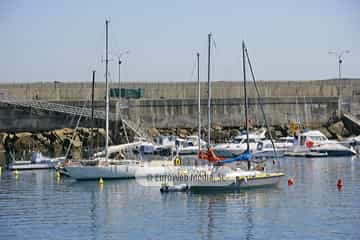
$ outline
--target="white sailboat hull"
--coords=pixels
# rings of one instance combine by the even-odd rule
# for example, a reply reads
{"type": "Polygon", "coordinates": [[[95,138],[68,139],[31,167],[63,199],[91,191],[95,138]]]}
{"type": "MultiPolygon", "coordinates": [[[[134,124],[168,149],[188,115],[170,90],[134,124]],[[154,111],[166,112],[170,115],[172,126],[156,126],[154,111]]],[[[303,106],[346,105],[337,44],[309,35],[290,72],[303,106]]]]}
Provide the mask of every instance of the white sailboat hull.
{"type": "Polygon", "coordinates": [[[195,184],[192,184],[190,187],[191,190],[222,189],[241,189],[246,188],[267,187],[279,185],[280,179],[285,175],[281,174],[280,175],[263,177],[257,178],[258,177],[250,178],[237,178],[231,181],[211,182],[195,184]]]}
{"type": "Polygon", "coordinates": [[[80,180],[91,180],[103,178],[104,179],[125,179],[144,178],[150,175],[160,175],[168,173],[170,168],[167,166],[161,166],[139,165],[129,165],[123,164],[125,165],[108,165],[100,166],[102,165],[92,166],[66,166],[65,168],[69,176],[75,179],[80,180]]]}
{"type": "Polygon", "coordinates": [[[99,178],[108,179],[126,179],[135,178],[135,173],[136,169],[134,167],[136,166],[118,165],[111,165],[109,166],[69,166],[65,167],[66,170],[69,176],[77,180],[84,180],[101,179],[99,178]]]}
{"type": "Polygon", "coordinates": [[[247,179],[247,181],[243,180],[242,179],[239,183],[238,181],[239,188],[245,188],[258,187],[262,187],[278,185],[282,176],[273,176],[275,177],[271,177],[256,179],[247,179]]]}

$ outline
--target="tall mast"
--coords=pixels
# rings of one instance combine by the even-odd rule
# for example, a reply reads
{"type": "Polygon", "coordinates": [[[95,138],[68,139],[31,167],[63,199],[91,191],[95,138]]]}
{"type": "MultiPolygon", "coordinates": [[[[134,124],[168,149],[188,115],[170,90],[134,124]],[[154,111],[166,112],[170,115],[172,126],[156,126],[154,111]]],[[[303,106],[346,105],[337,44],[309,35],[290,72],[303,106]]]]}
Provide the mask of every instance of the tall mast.
{"type": "Polygon", "coordinates": [[[106,20],[106,51],[105,68],[105,72],[106,90],[106,132],[105,151],[105,158],[107,161],[108,157],[108,153],[109,137],[109,95],[108,76],[108,61],[109,63],[108,56],[108,28],[109,20],[106,20]]]}
{"type": "Polygon", "coordinates": [[[95,75],[96,71],[94,69],[92,72],[92,86],[91,103],[91,127],[92,125],[91,130],[91,148],[94,149],[94,135],[93,137],[94,133],[93,131],[94,125],[94,96],[95,80],[95,75]]]}
{"type": "Polygon", "coordinates": [[[201,148],[200,143],[201,145],[201,96],[200,79],[200,74],[199,69],[200,71],[199,62],[200,53],[197,53],[197,76],[198,100],[198,153],[200,152],[201,148]]]}
{"type": "MultiPolygon", "coordinates": [[[[246,130],[247,148],[246,152],[250,152],[249,141],[248,124],[248,108],[247,97],[246,80],[246,71],[245,48],[245,44],[243,40],[242,42],[242,48],[243,66],[243,72],[244,96],[245,114],[245,126],[246,130]]],[[[248,168],[250,171],[250,161],[248,161],[248,168]]]]}
{"type": "Polygon", "coordinates": [[[210,67],[211,49],[211,39],[212,35],[210,32],[208,35],[208,142],[207,146],[208,150],[210,147],[211,133],[210,135],[211,127],[211,90],[210,73],[210,67]]]}

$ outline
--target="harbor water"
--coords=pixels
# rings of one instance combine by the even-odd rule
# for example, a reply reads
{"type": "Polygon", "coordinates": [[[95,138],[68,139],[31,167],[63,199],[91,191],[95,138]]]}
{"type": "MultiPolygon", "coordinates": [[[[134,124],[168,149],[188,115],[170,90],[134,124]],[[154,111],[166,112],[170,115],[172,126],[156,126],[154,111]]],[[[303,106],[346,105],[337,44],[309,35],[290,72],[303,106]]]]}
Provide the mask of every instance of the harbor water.
{"type": "Polygon", "coordinates": [[[0,239],[136,239],[299,239],[360,239],[360,158],[323,158],[305,159],[285,158],[280,160],[282,169],[286,175],[277,188],[262,188],[227,192],[175,193],[160,194],[159,188],[141,186],[134,180],[120,180],[106,181],[100,186],[97,181],[86,181],[78,182],[69,178],[56,178],[55,171],[45,170],[20,172],[18,176],[3,170],[0,180],[0,239]],[[295,185],[288,186],[287,181],[291,177],[295,179],[295,185]],[[340,177],[344,186],[339,190],[336,183],[340,177]]]}

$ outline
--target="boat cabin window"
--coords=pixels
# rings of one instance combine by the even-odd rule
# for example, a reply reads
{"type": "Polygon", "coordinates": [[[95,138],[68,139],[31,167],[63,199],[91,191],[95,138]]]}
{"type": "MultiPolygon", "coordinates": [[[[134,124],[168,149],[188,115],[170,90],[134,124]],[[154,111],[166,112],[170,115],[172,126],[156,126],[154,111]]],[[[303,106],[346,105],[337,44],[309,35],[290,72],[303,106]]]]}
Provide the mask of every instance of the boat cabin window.
{"type": "Polygon", "coordinates": [[[289,138],[285,138],[287,139],[279,139],[278,142],[281,143],[293,143],[294,140],[289,138]]]}
{"type": "Polygon", "coordinates": [[[272,144],[270,143],[266,144],[265,144],[264,148],[273,148],[272,144]]]}
{"type": "Polygon", "coordinates": [[[327,139],[325,137],[321,136],[311,136],[310,138],[314,141],[326,141],[327,139]]]}

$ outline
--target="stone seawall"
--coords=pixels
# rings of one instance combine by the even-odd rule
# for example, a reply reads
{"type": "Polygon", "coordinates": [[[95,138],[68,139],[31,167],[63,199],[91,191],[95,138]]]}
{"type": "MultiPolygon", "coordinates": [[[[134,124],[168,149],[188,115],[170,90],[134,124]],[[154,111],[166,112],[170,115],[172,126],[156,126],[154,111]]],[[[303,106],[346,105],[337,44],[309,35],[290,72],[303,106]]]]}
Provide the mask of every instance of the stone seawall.
{"type": "MultiPolygon", "coordinates": [[[[337,97],[269,97],[264,99],[264,109],[269,125],[283,125],[293,121],[300,122],[303,126],[314,128],[321,126],[336,115],[338,108],[339,101],[337,97]]],[[[187,127],[189,128],[197,126],[197,122],[198,110],[197,101],[192,99],[185,99],[181,100],[177,99],[167,100],[134,100],[130,101],[127,115],[130,120],[145,128],[160,128],[187,127]]],[[[212,123],[216,125],[227,126],[244,126],[244,101],[240,98],[234,98],[232,99],[212,99],[211,112],[212,123]]],[[[258,99],[250,98],[248,103],[249,107],[249,123],[255,126],[260,126],[264,124],[264,119],[258,99]]],[[[342,98],[341,104],[343,112],[351,112],[356,115],[360,113],[358,106],[360,105],[360,97],[355,97],[351,98],[342,98]]],[[[201,121],[203,126],[207,124],[207,100],[201,100],[201,121]]]]}
{"type": "MultiPolygon", "coordinates": [[[[291,97],[296,96],[300,97],[304,96],[313,97],[333,97],[339,95],[339,86],[341,86],[341,96],[360,96],[360,79],[342,79],[340,85],[338,80],[291,81],[258,81],[258,86],[263,97],[291,97]]],[[[90,99],[91,93],[91,83],[89,82],[70,83],[60,82],[31,83],[13,84],[0,84],[0,93],[4,92],[19,99],[31,99],[59,101],[74,101],[90,99]]],[[[197,96],[197,87],[195,82],[132,82],[134,83],[127,82],[119,84],[112,84],[111,87],[134,88],[140,88],[144,89],[144,99],[195,99],[197,96]]],[[[212,96],[214,99],[239,98],[243,97],[243,86],[241,81],[234,82],[218,81],[212,82],[212,96]]],[[[95,89],[95,100],[104,100],[105,86],[104,82],[97,82],[95,89]]],[[[250,97],[256,97],[256,93],[253,84],[249,81],[248,88],[248,93],[250,97]]],[[[207,95],[206,82],[201,82],[201,94],[204,99],[207,95]]]]}

